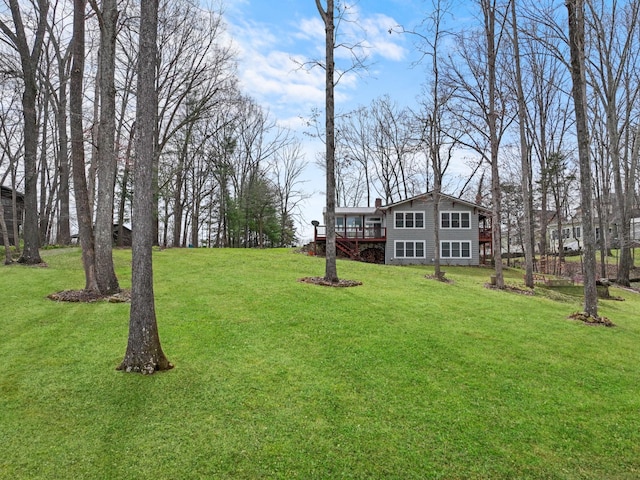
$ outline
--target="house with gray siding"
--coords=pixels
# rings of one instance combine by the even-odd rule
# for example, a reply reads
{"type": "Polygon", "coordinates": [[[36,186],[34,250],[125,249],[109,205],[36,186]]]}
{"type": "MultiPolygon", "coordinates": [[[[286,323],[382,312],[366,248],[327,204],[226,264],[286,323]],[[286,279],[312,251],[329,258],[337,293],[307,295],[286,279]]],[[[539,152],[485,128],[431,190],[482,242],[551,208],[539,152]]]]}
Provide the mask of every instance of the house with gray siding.
{"type": "MultiPolygon", "coordinates": [[[[336,246],[339,253],[350,258],[379,263],[402,265],[411,264],[434,264],[437,248],[442,265],[479,265],[485,263],[491,254],[491,241],[490,210],[462,199],[440,194],[438,218],[434,218],[434,193],[427,193],[387,205],[376,199],[375,207],[336,207],[336,246]],[[435,240],[436,228],[439,234],[438,246],[435,240]]],[[[326,220],[324,225],[315,225],[314,245],[322,255],[326,241],[326,220]]]]}

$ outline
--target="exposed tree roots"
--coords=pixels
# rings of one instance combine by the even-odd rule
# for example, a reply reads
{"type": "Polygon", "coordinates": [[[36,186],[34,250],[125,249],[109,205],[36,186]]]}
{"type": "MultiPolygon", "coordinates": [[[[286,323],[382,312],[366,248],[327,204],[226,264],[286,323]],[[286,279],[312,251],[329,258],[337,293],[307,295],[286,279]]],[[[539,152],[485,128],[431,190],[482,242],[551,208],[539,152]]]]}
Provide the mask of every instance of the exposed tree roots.
{"type": "Polygon", "coordinates": [[[130,291],[124,289],[114,294],[104,295],[98,292],[89,290],[66,290],[50,294],[46,297],[54,301],[67,302],[77,302],[90,303],[100,301],[106,301],[112,303],[121,303],[130,302],[130,291]]]}
{"type": "Polygon", "coordinates": [[[139,373],[143,375],[150,375],[160,371],[166,371],[174,368],[174,365],[165,358],[158,359],[152,359],[145,362],[130,362],[125,359],[116,369],[116,370],[128,373],[139,373]]]}
{"type": "Polygon", "coordinates": [[[583,312],[575,312],[567,318],[574,320],[578,320],[588,325],[597,326],[613,327],[616,325],[606,317],[594,317],[587,314],[583,312]]]}
{"type": "Polygon", "coordinates": [[[322,277],[305,277],[298,280],[303,283],[307,283],[324,286],[335,287],[350,287],[362,285],[362,282],[350,280],[345,280],[341,279],[337,282],[332,282],[328,281],[322,277]]]}

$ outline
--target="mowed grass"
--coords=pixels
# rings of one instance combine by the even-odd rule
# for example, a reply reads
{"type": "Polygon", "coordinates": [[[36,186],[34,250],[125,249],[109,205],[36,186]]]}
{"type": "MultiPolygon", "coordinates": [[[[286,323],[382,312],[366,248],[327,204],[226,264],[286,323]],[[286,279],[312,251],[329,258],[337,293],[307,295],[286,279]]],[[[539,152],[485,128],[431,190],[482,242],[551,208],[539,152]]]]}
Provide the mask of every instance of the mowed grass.
{"type": "MultiPolygon", "coordinates": [[[[566,319],[569,314],[582,308],[575,298],[550,299],[485,289],[490,269],[446,267],[449,285],[424,278],[432,269],[425,267],[393,267],[338,261],[340,277],[363,281],[363,286],[341,289],[298,283],[300,277],[324,275],[324,260],[283,250],[229,250],[179,249],[154,252],[154,272],[157,314],[163,348],[176,368],[149,377],[115,371],[127,346],[128,304],[63,304],[45,299],[50,292],[83,287],[83,276],[78,250],[42,251],[49,268],[14,266],[0,268],[0,357],[3,363],[0,373],[0,479],[236,479],[281,478],[322,479],[517,479],[634,479],[640,477],[640,295],[612,288],[627,301],[601,301],[601,313],[617,323],[616,328],[592,327],[566,319]]],[[[130,251],[115,251],[117,271],[123,287],[130,284],[130,251]]],[[[522,272],[508,271],[508,283],[522,283],[522,272]]]]}

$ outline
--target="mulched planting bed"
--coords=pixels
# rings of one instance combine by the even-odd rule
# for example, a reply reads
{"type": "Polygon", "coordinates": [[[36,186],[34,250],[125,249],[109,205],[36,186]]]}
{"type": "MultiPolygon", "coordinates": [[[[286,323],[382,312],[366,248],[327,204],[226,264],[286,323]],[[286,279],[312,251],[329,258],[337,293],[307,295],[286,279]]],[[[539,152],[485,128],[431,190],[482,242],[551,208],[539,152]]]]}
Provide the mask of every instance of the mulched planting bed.
{"type": "Polygon", "coordinates": [[[117,293],[109,295],[102,295],[96,292],[85,290],[65,290],[63,291],[52,293],[46,297],[52,300],[63,302],[81,302],[88,303],[100,301],[106,301],[112,303],[124,303],[130,301],[130,290],[122,290],[117,293]]]}
{"type": "Polygon", "coordinates": [[[299,282],[332,287],[350,287],[362,285],[362,282],[350,280],[345,280],[341,279],[337,282],[331,282],[326,280],[322,277],[305,277],[298,280],[299,282]]]}
{"type": "Polygon", "coordinates": [[[613,327],[616,325],[606,317],[597,317],[590,316],[583,312],[576,312],[572,314],[567,318],[574,320],[578,320],[588,325],[597,326],[613,327]]]}

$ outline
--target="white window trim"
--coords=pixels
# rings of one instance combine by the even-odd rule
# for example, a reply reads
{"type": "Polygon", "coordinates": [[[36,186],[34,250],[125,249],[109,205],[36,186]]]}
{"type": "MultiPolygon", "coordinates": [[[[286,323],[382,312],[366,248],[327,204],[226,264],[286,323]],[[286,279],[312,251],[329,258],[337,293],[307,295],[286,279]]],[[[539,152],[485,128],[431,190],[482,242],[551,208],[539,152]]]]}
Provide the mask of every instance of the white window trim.
{"type": "MultiPolygon", "coordinates": [[[[470,230],[472,227],[472,216],[470,211],[439,211],[439,219],[440,229],[451,230],[470,230]],[[449,214],[449,220],[451,225],[451,214],[454,213],[461,214],[459,215],[465,214],[469,216],[469,227],[453,227],[451,226],[447,227],[443,227],[442,222],[442,214],[449,214]]],[[[461,216],[460,218],[460,224],[462,224],[461,216]]]]}
{"type": "MultiPolygon", "coordinates": [[[[403,259],[422,259],[426,258],[426,242],[423,240],[394,240],[393,251],[394,258],[403,259]],[[397,244],[398,242],[406,243],[410,242],[414,244],[414,256],[408,257],[404,255],[402,256],[397,256],[397,244]],[[415,255],[416,249],[416,244],[422,244],[422,250],[423,254],[420,256],[415,255]]],[[[404,253],[406,253],[406,245],[403,249],[404,253]]]]}
{"type": "Polygon", "coordinates": [[[395,211],[393,215],[393,228],[397,230],[422,230],[426,228],[426,211],[395,211]],[[406,225],[406,214],[410,213],[414,215],[414,226],[415,224],[415,213],[421,213],[423,218],[422,227],[405,227],[407,226],[400,227],[396,226],[396,214],[403,214],[403,225],[406,225]]]}
{"type": "MultiPolygon", "coordinates": [[[[472,242],[468,240],[441,240],[440,243],[440,258],[444,260],[447,259],[461,259],[465,260],[472,259],[473,257],[472,242]],[[465,243],[469,244],[469,257],[459,256],[455,256],[457,257],[452,256],[444,257],[442,253],[444,248],[442,248],[445,243],[451,244],[454,243],[460,243],[460,248],[459,250],[462,255],[462,244],[465,243]]],[[[451,253],[451,249],[452,251],[451,245],[448,246],[451,253]]]]}

